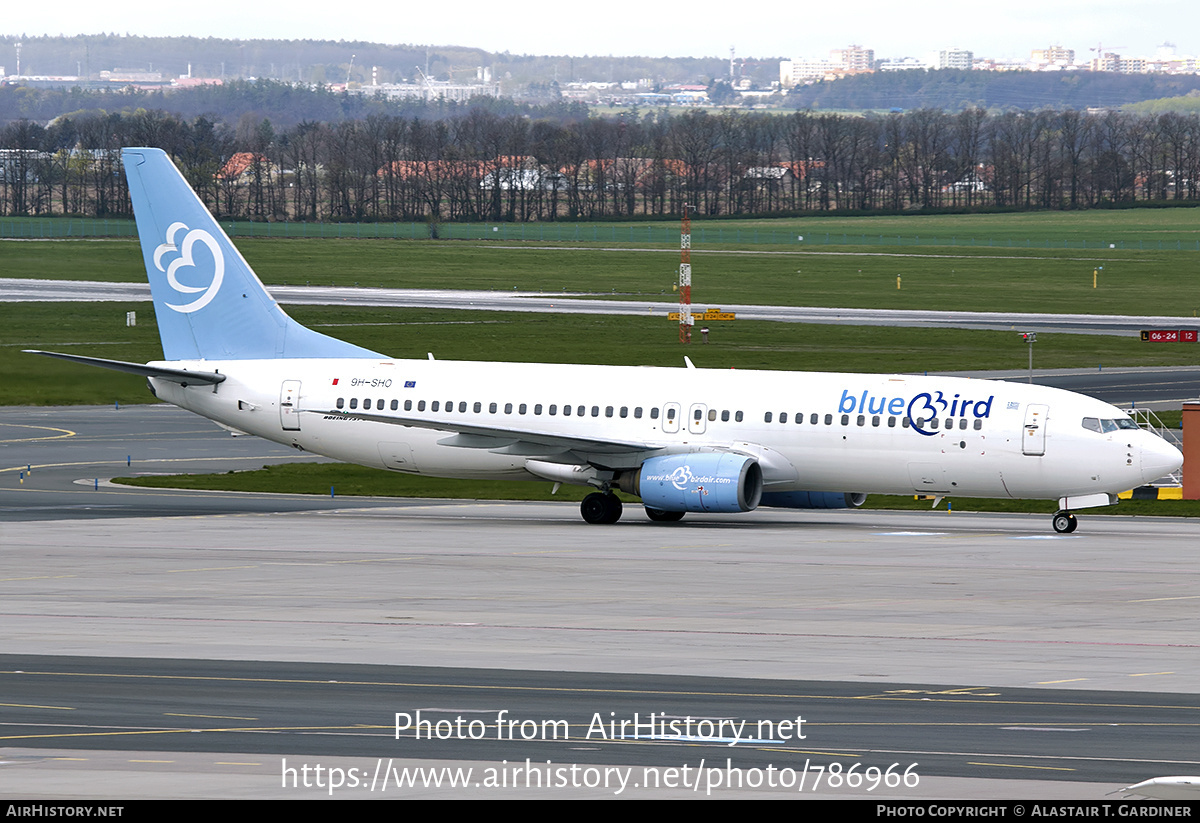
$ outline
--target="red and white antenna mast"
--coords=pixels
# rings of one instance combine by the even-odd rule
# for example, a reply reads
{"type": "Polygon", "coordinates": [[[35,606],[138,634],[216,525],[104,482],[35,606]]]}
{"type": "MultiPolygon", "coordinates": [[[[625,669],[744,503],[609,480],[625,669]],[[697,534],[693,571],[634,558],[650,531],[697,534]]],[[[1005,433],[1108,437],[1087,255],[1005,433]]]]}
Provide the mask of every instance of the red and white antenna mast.
{"type": "Polygon", "coordinates": [[[680,300],[679,323],[679,343],[690,343],[693,320],[691,313],[691,281],[690,248],[691,243],[689,206],[684,203],[681,230],[681,261],[679,271],[679,292],[680,300]]]}

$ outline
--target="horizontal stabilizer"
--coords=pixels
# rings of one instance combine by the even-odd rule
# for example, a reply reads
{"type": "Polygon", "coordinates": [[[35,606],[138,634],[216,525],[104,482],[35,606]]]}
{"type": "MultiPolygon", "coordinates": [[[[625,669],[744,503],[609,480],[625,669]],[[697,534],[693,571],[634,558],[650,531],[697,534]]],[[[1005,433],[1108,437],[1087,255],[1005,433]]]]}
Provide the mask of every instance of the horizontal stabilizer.
{"type": "Polygon", "coordinates": [[[201,383],[206,384],[219,384],[225,380],[226,376],[217,372],[182,370],[108,359],[33,350],[22,350],[26,353],[36,354],[60,359],[72,362],[150,377],[158,378],[184,385],[201,383]]]}

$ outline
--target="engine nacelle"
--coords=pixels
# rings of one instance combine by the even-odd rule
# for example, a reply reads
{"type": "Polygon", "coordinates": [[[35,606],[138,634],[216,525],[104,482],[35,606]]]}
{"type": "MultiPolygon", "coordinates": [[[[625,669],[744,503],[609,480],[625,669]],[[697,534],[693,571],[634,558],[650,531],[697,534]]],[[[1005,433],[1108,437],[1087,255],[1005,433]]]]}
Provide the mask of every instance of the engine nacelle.
{"type": "Polygon", "coordinates": [[[867,496],[861,493],[793,491],[791,492],[769,492],[763,494],[760,504],[765,507],[772,507],[802,509],[823,509],[856,508],[862,506],[867,496]]]}
{"type": "Polygon", "coordinates": [[[621,488],[639,496],[647,507],[664,511],[713,512],[742,512],[754,510],[762,499],[763,479],[762,469],[754,458],[730,453],[692,453],[652,458],[644,462],[638,471],[622,479],[621,488]]]}

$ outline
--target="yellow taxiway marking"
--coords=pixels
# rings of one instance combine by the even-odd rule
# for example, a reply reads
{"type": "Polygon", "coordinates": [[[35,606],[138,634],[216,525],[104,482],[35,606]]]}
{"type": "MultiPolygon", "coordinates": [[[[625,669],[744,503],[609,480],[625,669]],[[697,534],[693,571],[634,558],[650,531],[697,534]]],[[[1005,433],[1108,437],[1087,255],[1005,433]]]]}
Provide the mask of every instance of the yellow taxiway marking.
{"type": "Polygon", "coordinates": [[[29,424],[5,423],[0,425],[21,428],[36,429],[41,431],[56,432],[56,434],[34,437],[7,439],[0,439],[0,443],[15,443],[62,439],[77,436],[77,432],[57,427],[41,426],[29,424]]]}
{"type": "Polygon", "coordinates": [[[1140,603],[1183,600],[1192,599],[1200,599],[1200,595],[1195,595],[1191,596],[1166,597],[1147,599],[1128,601],[1126,602],[1135,603],[1140,603]]]}
{"type": "Polygon", "coordinates": [[[248,721],[256,721],[259,719],[255,717],[227,716],[222,716],[195,714],[174,713],[164,713],[164,716],[201,718],[210,719],[226,719],[248,721]]]}
{"type": "Polygon", "coordinates": [[[1030,765],[998,763],[974,762],[968,761],[968,765],[1026,769],[1043,770],[1068,771],[1075,771],[1076,769],[1064,767],[1036,766],[1030,765]]]}
{"type": "Polygon", "coordinates": [[[67,711],[76,710],[75,707],[53,706],[46,705],[28,704],[0,703],[1,707],[16,708],[47,709],[56,710],[62,710],[67,711]]]}

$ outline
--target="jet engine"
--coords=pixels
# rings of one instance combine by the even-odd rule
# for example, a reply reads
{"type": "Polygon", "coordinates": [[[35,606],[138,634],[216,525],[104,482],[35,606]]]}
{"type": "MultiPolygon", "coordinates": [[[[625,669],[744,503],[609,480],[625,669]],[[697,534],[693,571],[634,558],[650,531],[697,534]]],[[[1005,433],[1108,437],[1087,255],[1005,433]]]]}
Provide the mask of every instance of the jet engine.
{"type": "Polygon", "coordinates": [[[618,489],[640,496],[646,508],[674,512],[743,512],[755,509],[763,496],[763,471],[754,457],[728,453],[691,453],[652,458],[644,462],[637,471],[624,474],[618,479],[618,489]]]}

